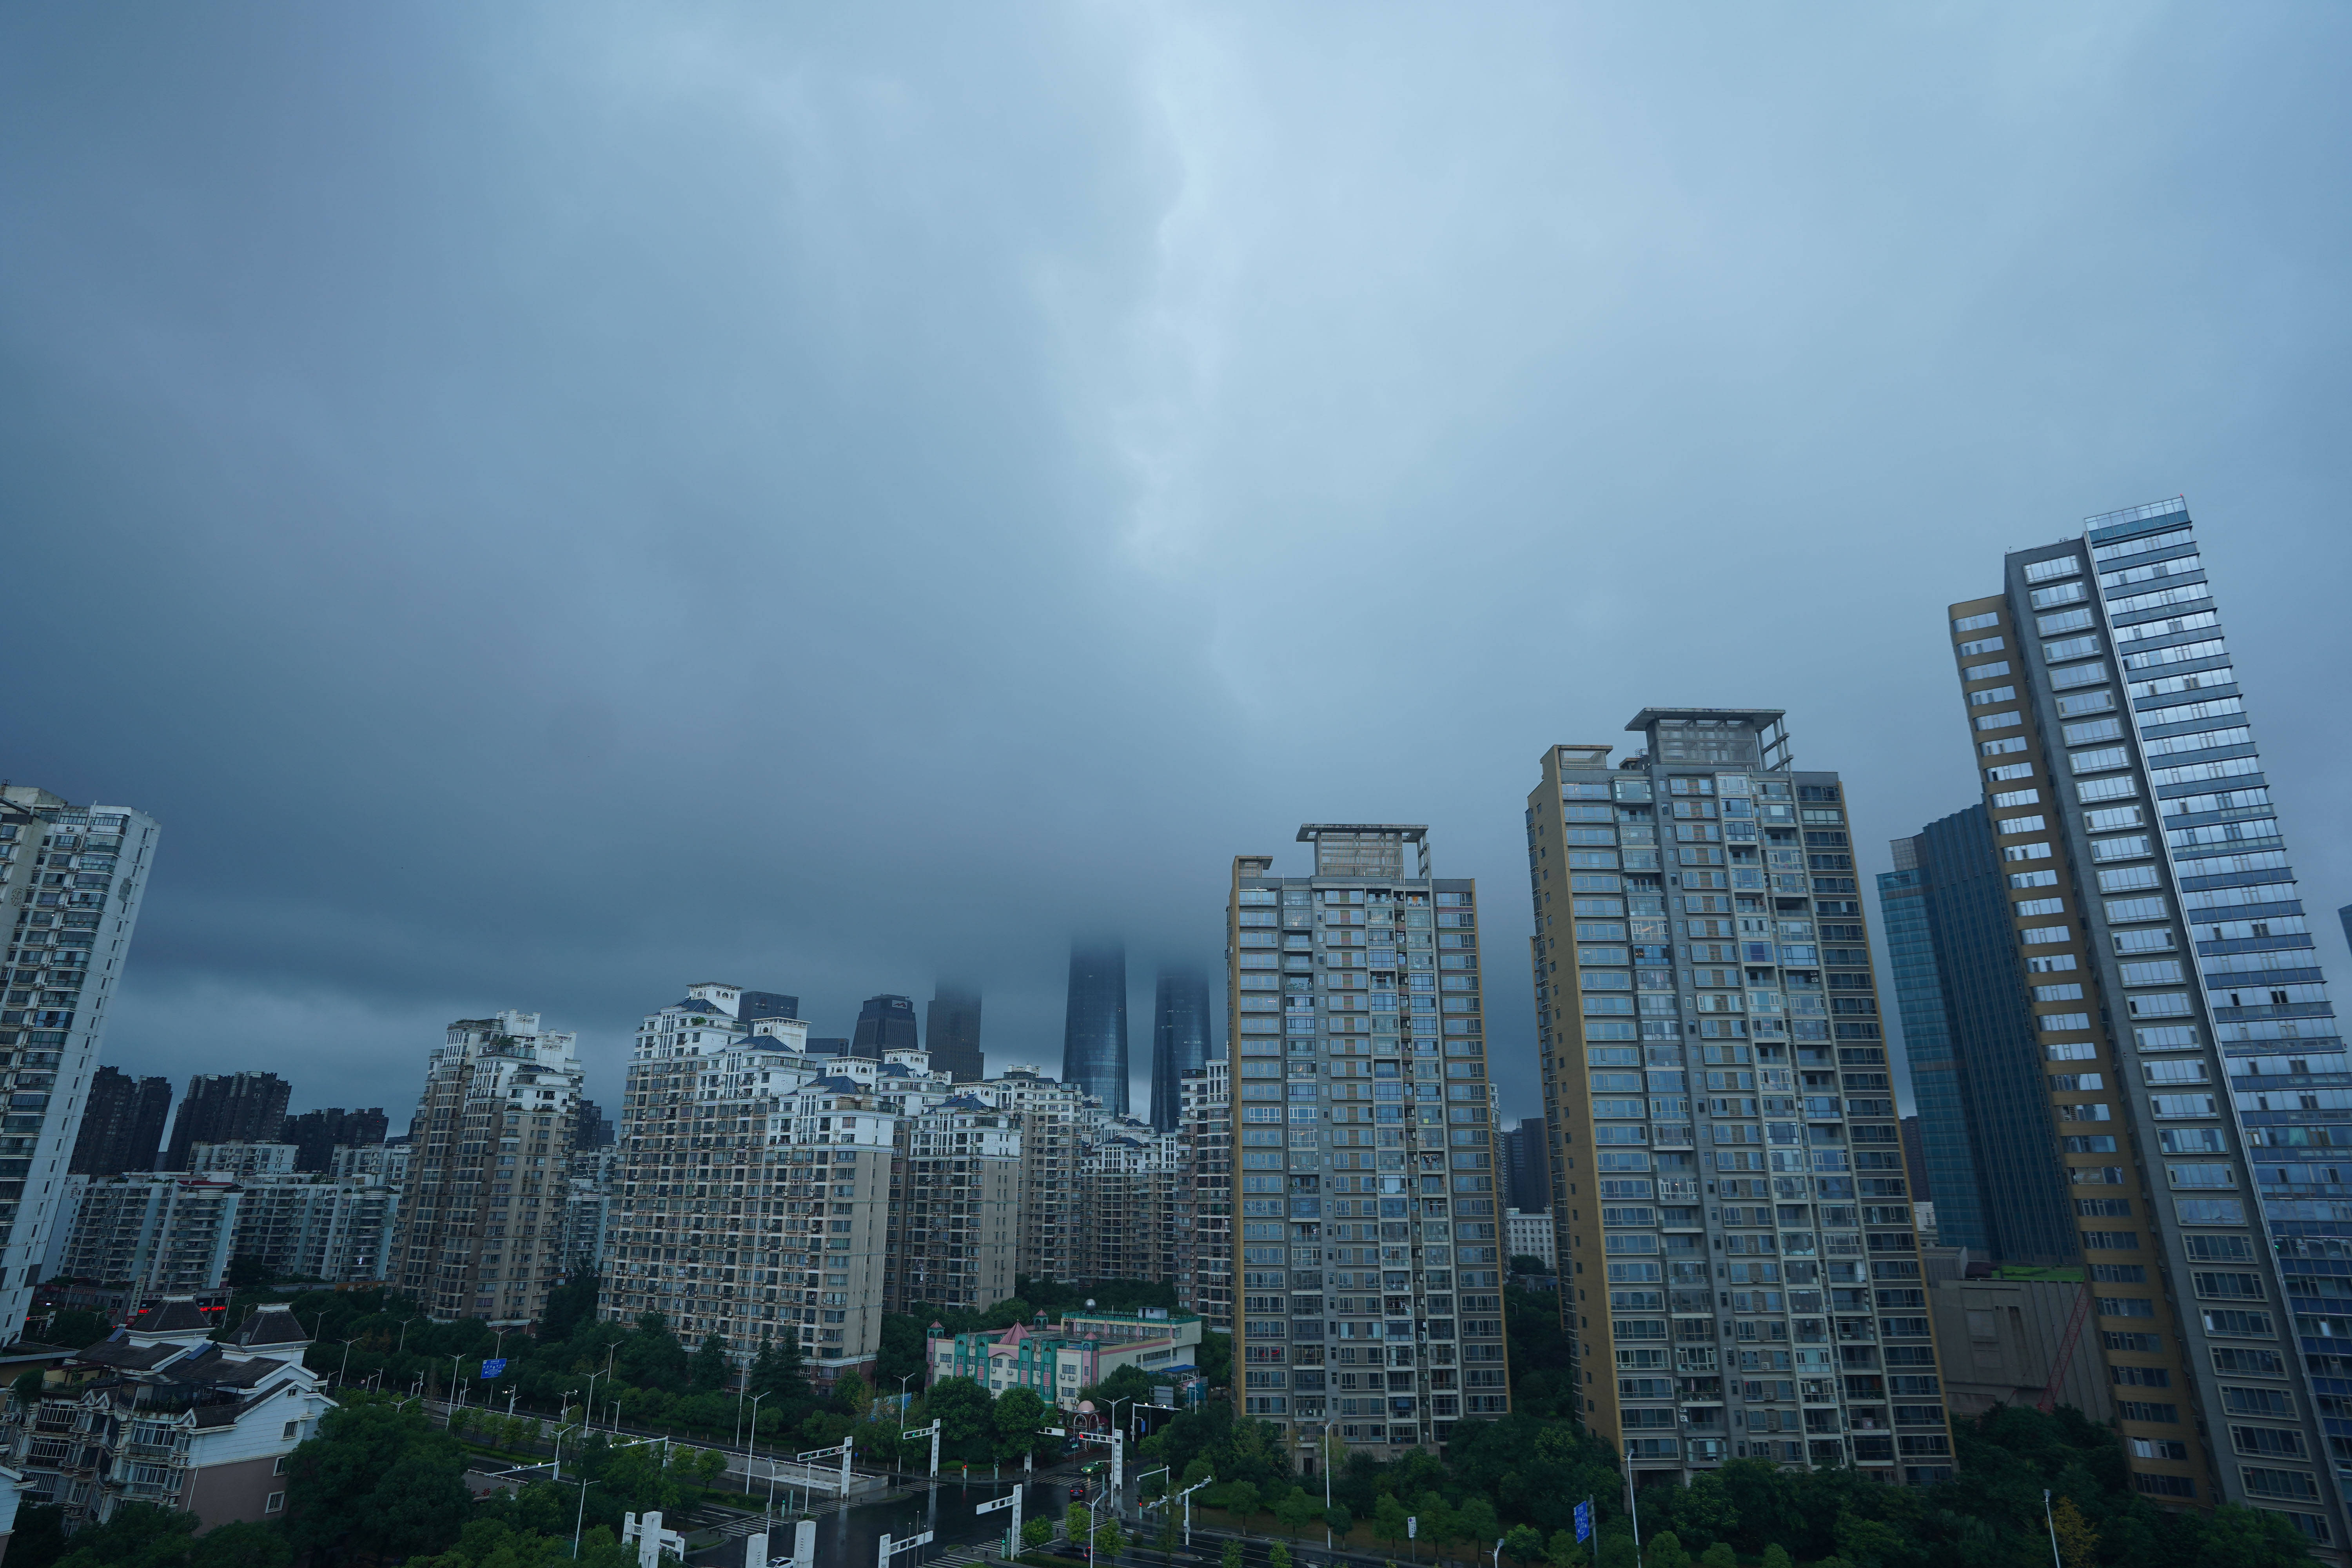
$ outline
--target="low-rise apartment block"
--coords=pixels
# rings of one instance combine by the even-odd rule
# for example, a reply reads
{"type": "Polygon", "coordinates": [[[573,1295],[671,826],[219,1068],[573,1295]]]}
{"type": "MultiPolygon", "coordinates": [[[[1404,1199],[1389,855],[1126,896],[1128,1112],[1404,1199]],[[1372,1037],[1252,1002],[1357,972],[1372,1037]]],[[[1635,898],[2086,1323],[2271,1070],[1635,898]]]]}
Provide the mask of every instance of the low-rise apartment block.
{"type": "Polygon", "coordinates": [[[285,1305],[260,1306],[222,1343],[208,1339],[214,1323],[186,1297],[172,1297],[142,1313],[131,1324],[72,1356],[35,1402],[11,1401],[0,1419],[0,1452],[21,1475],[24,1500],[62,1507],[71,1528],[107,1520],[122,1503],[134,1501],[194,1512],[206,1526],[272,1518],[285,1507],[284,1461],[331,1405],[318,1376],[301,1363],[310,1338],[285,1305]]]}

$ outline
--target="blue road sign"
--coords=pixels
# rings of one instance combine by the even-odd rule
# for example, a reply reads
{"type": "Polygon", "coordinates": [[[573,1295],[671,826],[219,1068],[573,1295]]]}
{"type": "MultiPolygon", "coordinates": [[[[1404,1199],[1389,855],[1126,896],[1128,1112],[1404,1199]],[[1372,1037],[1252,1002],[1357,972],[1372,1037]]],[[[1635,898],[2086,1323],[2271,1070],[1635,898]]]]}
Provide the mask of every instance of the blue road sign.
{"type": "Polygon", "coordinates": [[[1592,1533],[1592,1503],[1589,1500],[1577,1504],[1574,1510],[1574,1520],[1577,1541],[1580,1542],[1590,1539],[1592,1533]]]}
{"type": "Polygon", "coordinates": [[[507,1359],[487,1359],[483,1362],[481,1376],[485,1379],[495,1379],[502,1374],[508,1363],[507,1359]]]}

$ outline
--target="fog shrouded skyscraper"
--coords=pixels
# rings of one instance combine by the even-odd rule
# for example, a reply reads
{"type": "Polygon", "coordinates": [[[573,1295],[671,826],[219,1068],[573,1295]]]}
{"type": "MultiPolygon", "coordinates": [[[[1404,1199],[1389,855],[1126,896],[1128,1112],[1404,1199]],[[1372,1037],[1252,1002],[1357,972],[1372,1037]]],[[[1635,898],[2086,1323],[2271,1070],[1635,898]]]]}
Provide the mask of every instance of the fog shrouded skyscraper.
{"type": "Polygon", "coordinates": [[[1780,710],[1645,709],[1630,724],[1646,744],[1612,768],[1608,745],[1557,745],[1528,803],[1538,1041],[1561,1199],[1552,1206],[1562,1297],[1587,1430],[1619,1446],[1632,1471],[1685,1478],[1736,1458],[1823,1470],[1853,1467],[1873,1480],[1927,1485],[1950,1478],[1953,1458],[1843,784],[1834,772],[1794,770],[1780,710]]]}
{"type": "Polygon", "coordinates": [[[2044,1121],[2065,1171],[2094,1313],[2080,1343],[2105,1362],[2136,1491],[2157,1501],[2201,1509],[2230,1500],[2281,1512],[2334,1563],[2347,1561],[2346,1484],[2352,1464],[2323,1420],[2352,1388],[2352,1357],[2337,1327],[2352,1321],[2344,1256],[2352,1244],[2352,1162],[2342,1158],[2345,1085],[2351,1072],[2189,511],[2179,498],[2089,519],[2081,536],[2008,554],[1999,594],[1950,605],[1948,630],[2004,883],[2004,921],[2026,982],[2044,1079],[2044,1121]]]}
{"type": "Polygon", "coordinates": [[[978,987],[940,982],[927,1010],[925,1042],[934,1070],[943,1072],[962,1082],[979,1081],[985,1076],[981,1041],[982,997],[978,987]]]}
{"type": "Polygon", "coordinates": [[[1126,1114],[1129,1104],[1128,1015],[1124,942],[1113,939],[1074,942],[1069,966],[1062,1081],[1077,1085],[1114,1114],[1126,1114]]]}
{"type": "Polygon", "coordinates": [[[1205,975],[1187,965],[1161,968],[1155,991],[1151,1079],[1150,1121],[1157,1130],[1172,1132],[1180,1123],[1183,1075],[1202,1070],[1208,1058],[1211,1028],[1209,990],[1205,975]]]}

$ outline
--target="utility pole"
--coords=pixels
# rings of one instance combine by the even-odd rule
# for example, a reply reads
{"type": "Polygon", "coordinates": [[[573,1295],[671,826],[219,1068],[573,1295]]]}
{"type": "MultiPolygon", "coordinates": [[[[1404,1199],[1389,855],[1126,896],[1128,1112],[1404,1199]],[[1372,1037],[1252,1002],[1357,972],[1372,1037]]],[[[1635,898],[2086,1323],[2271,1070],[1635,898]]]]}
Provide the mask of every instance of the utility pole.
{"type": "Polygon", "coordinates": [[[1214,1479],[1213,1476],[1184,1489],[1179,1496],[1183,1507],[1183,1529],[1185,1548],[1189,1551],[1191,1547],[1190,1532],[1192,1506],[1190,1500],[1192,1494],[1213,1483],[1214,1479]]]}
{"type": "Polygon", "coordinates": [[[933,1532],[928,1531],[901,1541],[896,1541],[887,1534],[882,1536],[878,1543],[877,1568],[890,1568],[890,1560],[895,1553],[919,1548],[933,1540],[933,1532]]]}
{"type": "Polygon", "coordinates": [[[1009,1559],[1017,1558],[1023,1548],[1022,1541],[1024,1485],[1018,1482],[1008,1497],[976,1506],[974,1515],[1007,1510],[1011,1510],[1011,1521],[1007,1532],[1007,1543],[1004,1555],[1009,1559]]]}

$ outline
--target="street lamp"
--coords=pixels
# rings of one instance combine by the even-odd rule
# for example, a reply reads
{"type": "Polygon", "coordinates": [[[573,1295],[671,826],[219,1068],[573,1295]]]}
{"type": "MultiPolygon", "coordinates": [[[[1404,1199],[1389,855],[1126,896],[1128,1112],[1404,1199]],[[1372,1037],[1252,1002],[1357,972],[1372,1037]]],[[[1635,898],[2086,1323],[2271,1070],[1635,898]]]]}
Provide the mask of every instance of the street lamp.
{"type": "Polygon", "coordinates": [[[462,1352],[452,1353],[452,1380],[450,1391],[450,1401],[454,1411],[458,1393],[458,1380],[457,1366],[466,1352],[462,1352]]]}
{"type": "Polygon", "coordinates": [[[348,1367],[348,1359],[351,1346],[358,1336],[341,1341],[343,1346],[343,1353],[340,1363],[337,1382],[340,1386],[344,1384],[348,1367]]]}
{"type": "MultiPolygon", "coordinates": [[[[750,1473],[752,1458],[756,1455],[757,1424],[757,1407],[759,1403],[770,1394],[772,1389],[753,1396],[751,1401],[751,1443],[746,1454],[744,1494],[750,1495],[750,1473]]],[[[741,1404],[739,1399],[739,1412],[741,1404]]]]}
{"type": "Polygon", "coordinates": [[[404,1353],[404,1337],[406,1327],[417,1320],[414,1316],[401,1321],[400,1333],[396,1346],[395,1354],[404,1353]]]}

